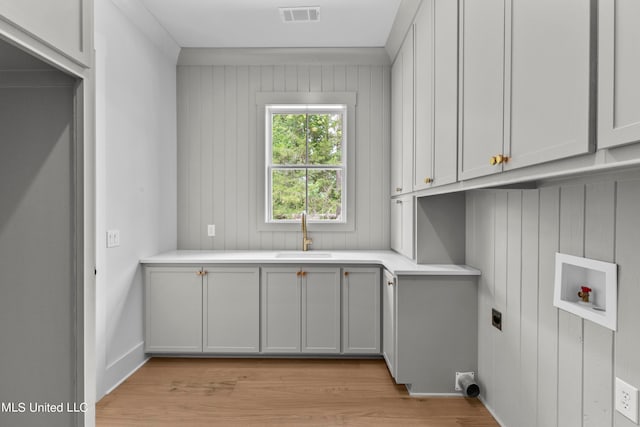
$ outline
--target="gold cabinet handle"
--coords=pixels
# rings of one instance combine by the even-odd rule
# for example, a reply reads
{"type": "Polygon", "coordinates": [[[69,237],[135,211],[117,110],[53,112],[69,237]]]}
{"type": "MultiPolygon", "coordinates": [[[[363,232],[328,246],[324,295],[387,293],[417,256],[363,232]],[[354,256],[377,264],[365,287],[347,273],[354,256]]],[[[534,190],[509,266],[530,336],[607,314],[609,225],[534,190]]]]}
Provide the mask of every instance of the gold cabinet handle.
{"type": "Polygon", "coordinates": [[[497,160],[496,156],[492,156],[489,161],[490,165],[492,165],[492,166],[497,164],[497,160]]]}
{"type": "Polygon", "coordinates": [[[344,274],[344,276],[349,276],[349,272],[347,271],[345,271],[344,274]]]}
{"type": "Polygon", "coordinates": [[[396,187],[395,191],[397,192],[401,192],[402,191],[402,187],[396,187]]]}
{"type": "Polygon", "coordinates": [[[198,276],[202,276],[202,274],[203,276],[202,271],[200,271],[200,270],[196,272],[197,277],[198,276]]]}
{"type": "Polygon", "coordinates": [[[495,156],[496,160],[496,164],[501,164],[505,162],[506,162],[506,157],[501,154],[499,154],[495,156]]]}
{"type": "Polygon", "coordinates": [[[393,281],[387,281],[387,285],[390,286],[394,285],[393,284],[393,281]]]}
{"type": "Polygon", "coordinates": [[[202,276],[204,276],[208,274],[208,271],[204,270],[202,272],[202,276]]]}
{"type": "Polygon", "coordinates": [[[429,177],[425,177],[424,180],[424,182],[425,184],[429,184],[433,182],[433,179],[429,177]]]}
{"type": "Polygon", "coordinates": [[[301,274],[302,276],[306,276],[307,273],[304,271],[302,271],[301,274]]]}
{"type": "Polygon", "coordinates": [[[296,276],[299,276],[297,277],[301,276],[301,271],[297,271],[296,274],[296,276]]]}

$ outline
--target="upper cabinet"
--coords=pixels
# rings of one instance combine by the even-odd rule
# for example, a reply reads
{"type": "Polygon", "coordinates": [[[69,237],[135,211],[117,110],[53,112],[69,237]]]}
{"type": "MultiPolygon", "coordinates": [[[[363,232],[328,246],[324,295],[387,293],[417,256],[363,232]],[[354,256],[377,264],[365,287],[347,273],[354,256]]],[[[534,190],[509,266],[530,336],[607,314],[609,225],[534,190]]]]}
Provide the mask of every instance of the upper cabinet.
{"type": "Polygon", "coordinates": [[[78,63],[87,67],[91,65],[92,34],[93,30],[93,0],[88,0],[0,0],[0,20],[5,21],[23,30],[78,63]]]}
{"type": "Polygon", "coordinates": [[[392,67],[392,129],[391,152],[391,195],[407,193],[412,191],[413,173],[412,169],[413,159],[413,141],[414,135],[413,131],[414,117],[414,35],[412,26],[408,33],[392,67]]]}
{"type": "Polygon", "coordinates": [[[599,39],[598,56],[598,148],[607,148],[640,141],[640,71],[640,55],[638,49],[640,42],[640,3],[636,0],[599,0],[599,22],[598,35],[599,39]]]}
{"type": "Polygon", "coordinates": [[[483,2],[460,0],[460,60],[459,178],[463,180],[585,153],[592,149],[590,126],[591,60],[590,31],[591,3],[583,0],[552,1],[516,0],[487,0],[483,2]]]}
{"type": "Polygon", "coordinates": [[[458,11],[457,2],[449,0],[424,0],[417,14],[414,25],[415,43],[415,134],[413,164],[414,172],[413,190],[418,190],[440,185],[456,182],[457,178],[457,45],[458,41],[457,28],[458,11]]]}

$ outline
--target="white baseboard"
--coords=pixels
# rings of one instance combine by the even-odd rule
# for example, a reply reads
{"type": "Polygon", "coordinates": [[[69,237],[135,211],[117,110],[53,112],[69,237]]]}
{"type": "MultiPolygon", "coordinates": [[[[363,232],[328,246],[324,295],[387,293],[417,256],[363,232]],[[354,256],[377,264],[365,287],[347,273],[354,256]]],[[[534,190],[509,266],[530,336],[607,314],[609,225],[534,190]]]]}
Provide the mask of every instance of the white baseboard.
{"type": "Polygon", "coordinates": [[[126,353],[113,362],[107,365],[105,372],[105,381],[107,389],[101,398],[110,393],[115,389],[147,362],[150,358],[145,356],[144,349],[144,342],[141,342],[126,353]]]}
{"type": "Polygon", "coordinates": [[[481,394],[478,398],[500,426],[503,427],[507,427],[497,415],[491,406],[487,404],[487,403],[481,394]]]}

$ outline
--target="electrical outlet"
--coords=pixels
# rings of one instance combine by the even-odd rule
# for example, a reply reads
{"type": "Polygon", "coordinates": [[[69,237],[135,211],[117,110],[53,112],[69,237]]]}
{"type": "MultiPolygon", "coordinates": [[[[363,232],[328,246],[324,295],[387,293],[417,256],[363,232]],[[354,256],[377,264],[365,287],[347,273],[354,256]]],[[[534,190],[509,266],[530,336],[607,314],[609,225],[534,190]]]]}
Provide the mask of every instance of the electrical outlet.
{"type": "Polygon", "coordinates": [[[108,230],[107,233],[107,248],[111,248],[120,246],[120,234],[119,230],[108,230]]]}
{"type": "Polygon", "coordinates": [[[630,420],[637,424],[638,422],[638,389],[625,382],[618,378],[615,378],[615,409],[630,420]]]}
{"type": "Polygon", "coordinates": [[[208,237],[214,237],[216,233],[215,232],[215,225],[213,224],[209,224],[207,227],[207,233],[208,237]]]}
{"type": "Polygon", "coordinates": [[[502,330],[502,313],[496,309],[492,309],[492,325],[499,330],[502,330]]]}

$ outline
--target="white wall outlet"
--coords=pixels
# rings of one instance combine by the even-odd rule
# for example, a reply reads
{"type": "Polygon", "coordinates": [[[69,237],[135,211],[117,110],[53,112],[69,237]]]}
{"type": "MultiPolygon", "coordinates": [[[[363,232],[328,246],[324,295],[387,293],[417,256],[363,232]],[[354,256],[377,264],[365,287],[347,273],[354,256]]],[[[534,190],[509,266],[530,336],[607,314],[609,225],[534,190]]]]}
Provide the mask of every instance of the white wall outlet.
{"type": "Polygon", "coordinates": [[[630,420],[637,424],[638,422],[638,389],[625,382],[618,378],[615,378],[615,409],[630,420]]]}
{"type": "Polygon", "coordinates": [[[108,230],[107,233],[107,248],[111,248],[120,246],[120,231],[118,230],[108,230]]]}
{"type": "Polygon", "coordinates": [[[213,224],[209,224],[207,227],[207,233],[208,237],[214,237],[216,233],[215,230],[215,225],[213,224]]]}

